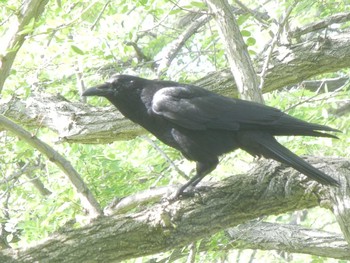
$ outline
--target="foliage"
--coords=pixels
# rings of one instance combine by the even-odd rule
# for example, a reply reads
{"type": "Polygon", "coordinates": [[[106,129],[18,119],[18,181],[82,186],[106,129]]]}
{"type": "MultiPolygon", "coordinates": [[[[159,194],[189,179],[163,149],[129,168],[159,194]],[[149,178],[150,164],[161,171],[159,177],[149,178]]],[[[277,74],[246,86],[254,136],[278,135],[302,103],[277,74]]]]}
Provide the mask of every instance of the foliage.
{"type": "MultiPolygon", "coordinates": [[[[187,25],[206,12],[206,5],[200,1],[167,1],[145,0],[140,1],[122,0],[117,3],[111,1],[50,1],[44,14],[38,21],[33,21],[25,30],[31,32],[15,61],[2,93],[2,100],[7,101],[14,95],[25,100],[32,92],[59,93],[69,100],[80,101],[80,77],[86,86],[98,83],[112,73],[133,74],[151,78],[157,78],[157,64],[164,56],[168,44],[177,39],[187,25]]],[[[58,230],[73,218],[77,220],[76,226],[84,223],[85,214],[69,182],[59,169],[25,143],[2,130],[0,140],[2,144],[0,151],[3,157],[0,161],[1,173],[0,195],[1,205],[0,220],[10,234],[6,237],[13,247],[20,247],[41,239],[58,230]],[[32,182],[38,178],[51,194],[43,196],[32,182]],[[23,167],[32,167],[27,177],[22,174],[23,167]]],[[[31,132],[50,144],[70,161],[92,190],[102,206],[106,206],[113,198],[126,196],[148,188],[183,181],[176,171],[149,141],[142,138],[105,145],[55,144],[56,134],[37,126],[31,132]]],[[[349,88],[334,92],[316,93],[297,87],[292,90],[278,91],[265,95],[268,104],[279,108],[298,118],[335,127],[344,132],[339,134],[340,140],[309,138],[280,138],[282,142],[299,155],[336,156],[350,157],[349,116],[339,118],[333,115],[332,110],[349,97],[349,88]]],[[[189,38],[160,78],[189,82],[201,78],[210,72],[227,67],[223,47],[213,21],[200,28],[189,38]]],[[[250,14],[238,12],[237,19],[252,58],[258,58],[271,39],[270,33],[278,26],[271,21],[279,19],[284,12],[294,1],[275,1],[266,1],[259,10],[271,16],[263,25],[250,14]]],[[[301,26],[330,15],[350,10],[347,1],[305,1],[298,1],[289,21],[295,26],[301,26]]],[[[224,157],[219,168],[210,175],[209,180],[217,180],[234,172],[247,171],[252,160],[246,153],[235,152],[224,157]]],[[[21,0],[1,1],[0,15],[4,18],[0,31],[5,38],[10,31],[13,19],[21,5],[21,0]]],[[[228,240],[220,233],[210,239],[210,247],[201,261],[230,261],[216,248],[226,244],[228,240]]],[[[188,174],[194,165],[183,159],[179,153],[152,138],[155,144],[188,174]]],[[[325,216],[325,211],[316,209],[309,212],[303,224],[312,225],[320,215],[325,216]]],[[[281,256],[274,253],[259,252],[256,260],[283,261],[281,256]]],[[[281,215],[267,220],[289,223],[291,215],[281,215]]],[[[108,105],[103,99],[94,99],[88,102],[93,105],[108,105]]],[[[246,1],[245,5],[253,10],[258,5],[256,0],[246,1]]],[[[310,262],[326,262],[326,259],[308,257],[310,262]]],[[[347,75],[349,70],[344,70],[331,76],[347,75]]],[[[245,253],[245,262],[251,251],[233,253],[245,253]]],[[[350,24],[343,24],[347,29],[350,24]]],[[[10,51],[1,49],[2,53],[10,51]]]]}

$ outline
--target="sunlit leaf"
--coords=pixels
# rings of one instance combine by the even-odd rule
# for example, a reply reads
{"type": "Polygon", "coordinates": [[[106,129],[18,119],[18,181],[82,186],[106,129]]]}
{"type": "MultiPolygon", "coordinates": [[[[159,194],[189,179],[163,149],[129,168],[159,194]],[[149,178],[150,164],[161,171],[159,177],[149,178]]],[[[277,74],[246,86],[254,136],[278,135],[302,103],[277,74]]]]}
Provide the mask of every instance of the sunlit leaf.
{"type": "Polygon", "coordinates": [[[241,30],[241,32],[242,36],[247,37],[251,36],[251,32],[246,30],[241,30]]]}
{"type": "Polygon", "coordinates": [[[74,45],[71,45],[71,49],[76,53],[80,55],[84,55],[84,53],[81,49],[74,45]]]}
{"type": "Polygon", "coordinates": [[[205,9],[206,8],[206,4],[204,2],[192,1],[190,4],[193,6],[197,7],[201,9],[205,9]]]}
{"type": "Polygon", "coordinates": [[[252,46],[256,44],[256,39],[252,37],[248,37],[250,38],[247,38],[246,42],[248,46],[252,46]]]}

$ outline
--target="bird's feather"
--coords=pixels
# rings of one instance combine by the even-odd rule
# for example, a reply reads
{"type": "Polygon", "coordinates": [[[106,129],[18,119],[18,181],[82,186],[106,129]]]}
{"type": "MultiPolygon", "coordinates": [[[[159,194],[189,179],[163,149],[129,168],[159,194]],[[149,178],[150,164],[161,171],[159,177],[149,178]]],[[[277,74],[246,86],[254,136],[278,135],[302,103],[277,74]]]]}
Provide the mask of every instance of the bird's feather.
{"type": "Polygon", "coordinates": [[[216,129],[236,131],[250,129],[267,129],[276,135],[303,135],[318,136],[335,137],[335,136],[315,131],[337,131],[326,126],[306,122],[292,117],[275,108],[252,102],[225,97],[216,94],[194,86],[177,87],[170,87],[162,88],[154,94],[152,104],[152,109],[154,113],[160,115],[185,128],[195,130],[216,129]]]}

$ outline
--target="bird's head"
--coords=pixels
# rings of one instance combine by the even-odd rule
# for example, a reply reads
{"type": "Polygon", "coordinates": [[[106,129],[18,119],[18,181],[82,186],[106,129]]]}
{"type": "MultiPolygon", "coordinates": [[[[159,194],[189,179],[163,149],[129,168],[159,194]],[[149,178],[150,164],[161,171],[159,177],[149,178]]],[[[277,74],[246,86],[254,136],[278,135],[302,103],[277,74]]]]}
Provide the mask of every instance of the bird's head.
{"type": "Polygon", "coordinates": [[[140,86],[136,84],[139,81],[143,79],[133,76],[127,75],[114,75],[108,80],[104,83],[90,88],[84,91],[82,95],[83,96],[100,96],[108,98],[117,97],[121,93],[123,93],[123,91],[127,91],[129,94],[132,89],[135,89],[140,86]]]}

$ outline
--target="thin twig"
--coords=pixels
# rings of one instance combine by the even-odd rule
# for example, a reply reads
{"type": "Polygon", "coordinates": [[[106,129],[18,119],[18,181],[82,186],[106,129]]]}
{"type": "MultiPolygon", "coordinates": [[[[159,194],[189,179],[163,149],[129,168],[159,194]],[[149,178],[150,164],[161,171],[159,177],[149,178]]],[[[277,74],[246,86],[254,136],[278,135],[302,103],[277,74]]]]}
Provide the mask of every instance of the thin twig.
{"type": "Polygon", "coordinates": [[[185,45],[186,41],[196,33],[198,29],[211,20],[211,16],[204,15],[193,21],[193,23],[188,26],[186,30],[181,33],[177,38],[166,46],[160,53],[162,54],[162,58],[163,58],[158,65],[158,68],[157,73],[158,77],[162,75],[169,66],[183,46],[185,45]]]}
{"type": "Polygon", "coordinates": [[[17,171],[16,171],[9,176],[0,181],[0,185],[9,183],[10,181],[18,179],[20,176],[28,172],[33,172],[35,170],[41,168],[37,166],[29,166],[29,162],[27,162],[17,171]]]}
{"type": "Polygon", "coordinates": [[[146,136],[142,136],[143,140],[144,139],[152,145],[162,156],[162,157],[166,159],[167,161],[179,174],[180,175],[187,180],[189,179],[189,176],[188,176],[176,166],[176,165],[168,156],[155,142],[148,137],[146,136]]]}
{"type": "Polygon", "coordinates": [[[175,2],[175,1],[170,0],[168,1],[174,4],[174,6],[175,6],[179,8],[179,9],[184,11],[193,13],[198,14],[209,14],[206,12],[201,12],[197,10],[193,10],[182,7],[177,3],[180,1],[175,2]]]}
{"type": "MultiPolygon", "coordinates": [[[[317,100],[314,99],[320,95],[320,90],[322,87],[325,81],[324,82],[323,80],[319,86],[320,87],[316,90],[316,94],[312,96],[311,97],[301,101],[287,108],[284,112],[287,112],[292,109],[302,104],[309,102],[315,102],[320,100],[324,100],[326,98],[322,98],[317,100]]],[[[333,91],[329,94],[328,98],[334,97],[332,96],[337,93],[342,90],[342,89],[348,85],[349,81],[348,80],[345,84],[333,91]]]]}
{"type": "MultiPolygon", "coordinates": [[[[75,62],[75,68],[74,66],[76,78],[77,84],[77,90],[78,90],[80,95],[86,90],[86,88],[83,76],[83,70],[82,68],[80,59],[76,59],[75,62]]],[[[86,103],[86,97],[80,96],[80,101],[84,103],[86,103]]]]}
{"type": "Polygon", "coordinates": [[[103,7],[99,14],[90,28],[91,32],[93,30],[101,18],[105,10],[110,3],[112,1],[107,1],[103,7]]]}
{"type": "Polygon", "coordinates": [[[175,8],[176,5],[174,3],[174,6],[159,20],[157,24],[154,25],[150,28],[145,29],[147,30],[140,30],[138,33],[138,34],[147,32],[151,31],[160,26],[164,26],[165,23],[164,22],[169,16],[171,11],[175,8]]]}

